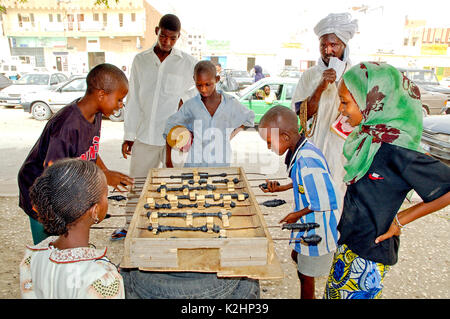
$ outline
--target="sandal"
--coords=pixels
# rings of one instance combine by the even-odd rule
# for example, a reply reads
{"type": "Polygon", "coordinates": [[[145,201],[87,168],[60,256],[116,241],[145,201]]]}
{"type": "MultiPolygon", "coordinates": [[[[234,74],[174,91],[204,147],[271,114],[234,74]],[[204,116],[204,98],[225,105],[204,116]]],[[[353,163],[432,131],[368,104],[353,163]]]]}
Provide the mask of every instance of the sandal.
{"type": "Polygon", "coordinates": [[[116,230],[111,234],[110,239],[111,240],[115,241],[116,240],[121,240],[125,238],[127,234],[127,230],[124,228],[120,228],[116,230]]]}

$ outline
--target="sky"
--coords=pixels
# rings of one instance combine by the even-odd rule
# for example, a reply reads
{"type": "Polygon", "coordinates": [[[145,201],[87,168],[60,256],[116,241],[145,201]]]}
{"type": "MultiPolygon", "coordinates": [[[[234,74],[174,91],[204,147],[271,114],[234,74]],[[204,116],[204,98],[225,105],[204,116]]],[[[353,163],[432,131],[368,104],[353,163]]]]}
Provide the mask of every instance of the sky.
{"type": "Polygon", "coordinates": [[[435,24],[450,27],[450,21],[448,14],[450,10],[450,1],[444,0],[337,0],[241,0],[169,0],[162,1],[146,0],[163,14],[171,12],[179,16],[184,29],[190,32],[198,31],[203,32],[210,38],[224,39],[232,37],[236,40],[240,38],[255,39],[262,42],[266,38],[281,36],[290,30],[300,30],[307,27],[312,28],[318,21],[329,13],[346,12],[350,7],[365,4],[375,8],[384,5],[386,21],[379,22],[385,25],[390,23],[394,20],[400,19],[403,21],[406,14],[413,18],[424,19],[435,24]]]}

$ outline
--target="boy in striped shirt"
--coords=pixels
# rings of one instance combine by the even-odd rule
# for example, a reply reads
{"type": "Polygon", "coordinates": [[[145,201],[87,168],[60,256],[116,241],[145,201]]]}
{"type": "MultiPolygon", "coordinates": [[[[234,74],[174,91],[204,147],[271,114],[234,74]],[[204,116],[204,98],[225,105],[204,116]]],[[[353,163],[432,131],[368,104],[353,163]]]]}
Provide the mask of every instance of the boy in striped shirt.
{"type": "Polygon", "coordinates": [[[302,299],[314,299],[314,278],[328,275],[329,273],[338,238],[337,226],[341,212],[339,191],[334,184],[326,161],[321,151],[299,133],[298,119],[294,111],[283,106],[275,106],[264,115],[259,124],[259,134],[267,143],[267,147],[280,156],[287,152],[285,162],[288,174],[293,182],[286,185],[280,185],[275,181],[267,181],[267,189],[261,188],[265,192],[278,192],[293,189],[295,204],[295,211],[284,217],[279,223],[318,223],[320,227],[305,232],[292,230],[290,244],[293,249],[291,256],[297,263],[300,282],[300,295],[302,299]],[[318,234],[322,239],[317,245],[307,244],[301,240],[302,236],[308,236],[318,234]]]}

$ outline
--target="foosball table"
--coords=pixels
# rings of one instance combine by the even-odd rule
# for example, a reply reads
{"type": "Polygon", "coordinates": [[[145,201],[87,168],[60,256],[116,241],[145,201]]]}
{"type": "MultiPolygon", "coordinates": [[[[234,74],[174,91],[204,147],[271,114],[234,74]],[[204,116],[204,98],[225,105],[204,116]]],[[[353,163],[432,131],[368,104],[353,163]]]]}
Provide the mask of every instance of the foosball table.
{"type": "Polygon", "coordinates": [[[283,272],[275,252],[273,242],[262,214],[243,169],[239,167],[221,168],[165,168],[151,169],[142,186],[137,185],[141,191],[135,206],[133,215],[124,244],[124,254],[120,268],[136,268],[146,271],[175,272],[214,272],[219,277],[247,277],[257,279],[282,279],[283,272]]]}

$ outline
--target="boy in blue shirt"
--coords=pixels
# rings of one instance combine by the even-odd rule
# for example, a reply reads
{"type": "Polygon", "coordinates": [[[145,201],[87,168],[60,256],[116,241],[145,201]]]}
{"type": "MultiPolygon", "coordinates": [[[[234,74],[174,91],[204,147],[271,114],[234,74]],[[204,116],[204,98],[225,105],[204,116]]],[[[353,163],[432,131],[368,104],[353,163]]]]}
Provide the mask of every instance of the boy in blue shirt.
{"type": "MultiPolygon", "coordinates": [[[[183,126],[193,133],[193,142],[184,165],[186,167],[205,167],[209,166],[218,167],[230,166],[231,160],[231,151],[230,140],[245,126],[250,127],[254,127],[254,112],[248,109],[232,96],[216,90],[216,84],[219,80],[221,76],[216,75],[216,69],[214,65],[211,61],[201,61],[195,65],[194,74],[194,80],[199,94],[193,98],[185,102],[177,112],[170,117],[167,121],[163,136],[167,141],[167,136],[172,128],[179,125],[183,126]]],[[[171,159],[171,146],[166,142],[166,167],[173,167],[171,159]]]]}
{"type": "Polygon", "coordinates": [[[293,188],[295,204],[295,211],[284,217],[279,223],[316,223],[321,226],[306,233],[302,231],[292,231],[290,244],[293,248],[292,257],[297,263],[300,282],[300,294],[302,299],[314,299],[314,277],[328,275],[331,265],[338,238],[337,227],[340,216],[338,189],[334,185],[327,163],[321,151],[306,139],[299,131],[297,115],[290,109],[280,105],[272,108],[261,119],[259,127],[259,134],[267,143],[267,147],[280,156],[287,152],[285,162],[288,174],[293,182],[286,185],[280,185],[275,181],[267,181],[267,189],[261,188],[264,192],[279,192],[293,188]],[[318,234],[323,239],[317,244],[308,244],[300,240],[302,236],[308,236],[318,234]]]}

